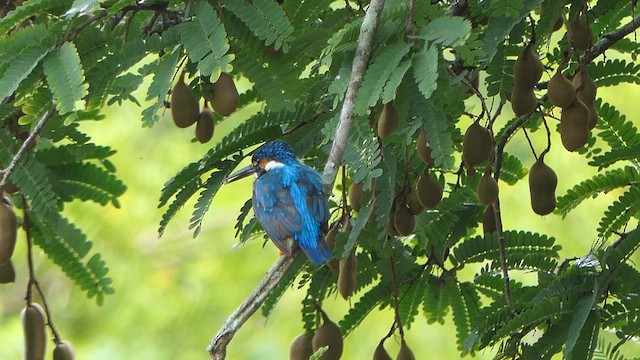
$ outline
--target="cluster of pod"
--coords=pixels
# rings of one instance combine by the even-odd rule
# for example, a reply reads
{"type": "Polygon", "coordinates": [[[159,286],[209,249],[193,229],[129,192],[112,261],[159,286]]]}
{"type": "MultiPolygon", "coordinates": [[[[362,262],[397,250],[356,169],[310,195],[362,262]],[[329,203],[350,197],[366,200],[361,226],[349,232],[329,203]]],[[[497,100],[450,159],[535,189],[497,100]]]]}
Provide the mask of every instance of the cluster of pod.
{"type": "Polygon", "coordinates": [[[561,108],[560,133],[563,146],[569,151],[575,151],[587,143],[590,130],[595,127],[598,119],[597,111],[594,105],[597,89],[595,83],[582,67],[576,74],[571,82],[562,74],[561,65],[548,83],[547,93],[549,100],[552,104],[561,108]]]}
{"type": "MultiPolygon", "coordinates": [[[[25,347],[24,360],[41,360],[45,358],[46,344],[47,340],[46,335],[46,317],[45,312],[41,306],[37,303],[29,303],[23,310],[21,315],[24,333],[25,343],[25,347]]],[[[71,360],[75,359],[75,353],[73,347],[68,341],[57,341],[53,353],[53,360],[71,360]]]]}
{"type": "Polygon", "coordinates": [[[11,203],[8,197],[4,196],[0,202],[0,283],[10,283],[15,281],[16,275],[14,266],[11,259],[13,255],[17,238],[17,218],[12,208],[11,203]]]}
{"type": "Polygon", "coordinates": [[[200,111],[199,102],[189,86],[184,81],[185,72],[182,72],[178,81],[174,86],[171,93],[171,109],[173,121],[178,128],[186,128],[196,123],[195,135],[197,140],[201,143],[206,143],[212,138],[214,131],[215,124],[214,117],[214,111],[218,114],[224,116],[228,116],[236,110],[239,103],[239,95],[233,79],[229,74],[222,72],[215,83],[201,82],[202,93],[206,100],[204,107],[200,111]],[[213,109],[209,108],[208,103],[213,109]]]}
{"type": "MultiPolygon", "coordinates": [[[[401,340],[401,344],[396,360],[415,360],[415,356],[404,339],[401,340]]],[[[379,342],[379,343],[374,352],[373,360],[391,360],[391,357],[384,347],[384,339],[379,342]]]]}
{"type": "Polygon", "coordinates": [[[419,157],[426,166],[423,172],[417,179],[414,186],[401,190],[394,198],[391,208],[391,214],[387,228],[390,235],[395,236],[408,236],[414,232],[416,223],[416,217],[426,209],[432,209],[438,206],[443,196],[443,188],[440,182],[432,175],[430,170],[434,163],[431,154],[431,149],[428,142],[426,131],[421,127],[416,142],[416,148],[419,157]]]}
{"type": "Polygon", "coordinates": [[[533,42],[530,42],[523,50],[518,57],[514,66],[514,76],[515,82],[510,99],[513,111],[518,117],[527,115],[535,111],[537,104],[537,100],[534,89],[541,77],[544,70],[543,65],[539,57],[533,50],[533,42]]]}
{"type": "Polygon", "coordinates": [[[324,311],[320,311],[323,323],[312,335],[304,333],[296,337],[292,342],[290,346],[290,360],[308,360],[315,352],[324,347],[328,347],[327,351],[318,360],[338,360],[342,356],[343,348],[343,339],[341,330],[335,323],[330,320],[324,311]]]}
{"type": "Polygon", "coordinates": [[[464,163],[467,167],[467,172],[471,175],[475,175],[475,167],[486,163],[483,174],[478,183],[476,188],[477,196],[480,202],[485,205],[491,205],[497,200],[499,189],[497,181],[492,175],[489,162],[493,148],[493,138],[490,131],[479,123],[478,119],[468,127],[464,134],[462,155],[464,163]]]}

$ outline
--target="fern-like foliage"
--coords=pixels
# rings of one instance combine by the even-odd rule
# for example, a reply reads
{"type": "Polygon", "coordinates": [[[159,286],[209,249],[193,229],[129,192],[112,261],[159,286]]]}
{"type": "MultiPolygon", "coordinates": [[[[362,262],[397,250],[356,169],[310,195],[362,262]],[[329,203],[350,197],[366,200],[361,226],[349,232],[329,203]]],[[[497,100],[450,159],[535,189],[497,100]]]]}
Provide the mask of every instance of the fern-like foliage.
{"type": "Polygon", "coordinates": [[[44,70],[49,87],[53,95],[59,114],[63,115],[76,110],[75,104],[87,94],[87,87],[84,83],[84,74],[76,48],[72,43],[65,42],[58,50],[50,54],[44,61],[44,70]]]}
{"type": "MultiPolygon", "coordinates": [[[[555,239],[544,235],[525,232],[505,231],[504,236],[505,249],[508,255],[509,253],[525,255],[530,252],[535,252],[540,255],[544,254],[545,256],[558,257],[558,252],[562,247],[559,245],[555,245],[555,239]]],[[[452,263],[462,266],[465,264],[487,260],[496,260],[498,256],[497,236],[493,235],[479,236],[471,238],[459,244],[453,251],[452,263]]]]}
{"type": "Polygon", "coordinates": [[[265,0],[259,0],[246,3],[229,0],[224,2],[225,7],[231,11],[247,25],[257,37],[264,41],[265,45],[269,45],[273,44],[275,50],[281,49],[286,53],[289,47],[289,38],[294,30],[285,14],[284,10],[273,1],[265,0]]]}
{"type": "Polygon", "coordinates": [[[617,230],[624,226],[640,209],[640,187],[634,186],[631,187],[623,194],[605,211],[604,215],[599,224],[598,232],[600,236],[607,238],[612,232],[617,230]]]}
{"type": "Polygon", "coordinates": [[[185,22],[180,25],[181,38],[191,61],[198,64],[198,69],[203,76],[211,76],[214,81],[218,78],[220,72],[231,72],[232,68],[230,64],[233,60],[235,56],[232,54],[228,54],[229,46],[226,33],[224,27],[210,4],[204,1],[200,1],[195,4],[193,11],[194,15],[193,20],[185,22]]]}
{"type": "Polygon", "coordinates": [[[572,188],[568,190],[566,195],[560,196],[557,201],[557,209],[564,217],[573,209],[585,200],[621,187],[638,184],[640,183],[640,175],[636,169],[632,167],[626,167],[621,169],[610,170],[605,173],[601,173],[576,185],[572,188]]]}

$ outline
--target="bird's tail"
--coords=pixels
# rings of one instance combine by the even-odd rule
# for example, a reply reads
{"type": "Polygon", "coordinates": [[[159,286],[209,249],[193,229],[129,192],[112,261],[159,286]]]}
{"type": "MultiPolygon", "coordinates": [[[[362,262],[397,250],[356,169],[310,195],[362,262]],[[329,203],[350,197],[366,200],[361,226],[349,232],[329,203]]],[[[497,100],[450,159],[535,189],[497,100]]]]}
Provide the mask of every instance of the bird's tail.
{"type": "Polygon", "coordinates": [[[317,265],[319,265],[326,261],[330,260],[332,256],[329,248],[322,235],[311,247],[305,247],[301,246],[307,257],[317,265]]]}

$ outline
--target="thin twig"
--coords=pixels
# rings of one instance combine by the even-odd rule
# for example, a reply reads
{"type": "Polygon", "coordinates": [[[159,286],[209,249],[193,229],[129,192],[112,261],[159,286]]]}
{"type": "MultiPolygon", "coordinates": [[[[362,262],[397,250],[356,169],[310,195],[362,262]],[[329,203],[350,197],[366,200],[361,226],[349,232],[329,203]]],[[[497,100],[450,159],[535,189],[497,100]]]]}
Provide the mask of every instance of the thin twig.
{"type": "MultiPolygon", "coordinates": [[[[505,296],[506,302],[512,314],[515,314],[515,307],[512,299],[510,285],[510,279],[508,271],[508,266],[504,241],[504,233],[502,223],[499,195],[493,205],[496,226],[496,230],[498,238],[498,247],[501,266],[505,289],[505,296]]],[[[496,156],[494,176],[496,181],[499,179],[503,156],[504,148],[509,139],[518,128],[528,121],[530,115],[526,115],[520,117],[509,126],[498,140],[496,147],[496,156]]]]}
{"type": "MultiPolygon", "coordinates": [[[[334,140],[323,175],[325,185],[328,189],[332,188],[344,153],[353,117],[353,111],[356,94],[360,86],[370,56],[373,39],[385,0],[372,0],[362,23],[353,62],[353,67],[334,140]]],[[[207,349],[211,359],[218,360],[225,359],[227,346],[235,334],[241,327],[260,307],[268,295],[277,285],[299,255],[300,251],[295,251],[291,256],[283,257],[277,261],[251,295],[244,300],[225,322],[223,326],[211,341],[207,349]]]]}
{"type": "Polygon", "coordinates": [[[61,337],[54,324],[52,318],[44,293],[35,275],[35,268],[33,258],[33,243],[31,231],[31,225],[27,211],[27,200],[23,196],[22,201],[24,205],[23,220],[23,229],[25,230],[27,245],[27,261],[28,265],[29,279],[27,287],[27,291],[25,299],[28,305],[32,303],[32,286],[36,288],[40,296],[47,320],[47,324],[51,330],[54,338],[54,342],[58,344],[62,341],[61,337]]]}
{"type": "Polygon", "coordinates": [[[393,256],[389,258],[390,263],[391,277],[393,293],[393,297],[395,314],[395,321],[398,327],[399,332],[402,339],[404,339],[404,332],[399,311],[398,287],[399,287],[398,283],[396,266],[394,262],[396,258],[393,256]]]}
{"type": "Polygon", "coordinates": [[[7,168],[3,170],[0,170],[0,174],[2,174],[2,178],[0,181],[0,189],[3,189],[18,163],[31,147],[37,136],[47,122],[53,115],[55,112],[55,108],[53,108],[45,113],[41,119],[38,122],[32,131],[22,145],[18,152],[15,154],[7,168]]]}

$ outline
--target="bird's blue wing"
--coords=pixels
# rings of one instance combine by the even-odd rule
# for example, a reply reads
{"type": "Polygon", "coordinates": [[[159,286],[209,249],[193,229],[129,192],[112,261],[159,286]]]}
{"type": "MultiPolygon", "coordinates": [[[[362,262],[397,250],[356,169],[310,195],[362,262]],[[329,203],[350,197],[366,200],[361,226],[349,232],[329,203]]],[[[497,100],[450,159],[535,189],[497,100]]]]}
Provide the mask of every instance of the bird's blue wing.
{"type": "Polygon", "coordinates": [[[305,166],[303,170],[306,174],[297,181],[297,185],[306,193],[306,202],[308,210],[312,216],[320,225],[323,233],[328,232],[328,221],[330,216],[326,192],[322,184],[321,175],[314,170],[305,166]]]}
{"type": "Polygon", "coordinates": [[[296,208],[290,193],[289,187],[284,187],[276,180],[271,182],[267,174],[262,178],[257,180],[254,185],[253,197],[252,201],[255,214],[267,234],[281,251],[286,254],[291,254],[291,246],[287,240],[293,238],[293,234],[299,233],[302,229],[302,222],[300,214],[296,208]]]}

